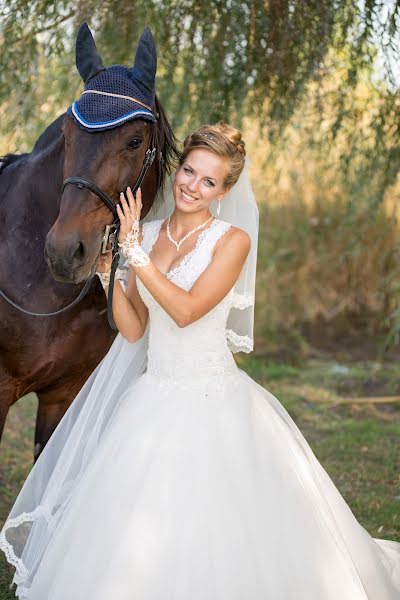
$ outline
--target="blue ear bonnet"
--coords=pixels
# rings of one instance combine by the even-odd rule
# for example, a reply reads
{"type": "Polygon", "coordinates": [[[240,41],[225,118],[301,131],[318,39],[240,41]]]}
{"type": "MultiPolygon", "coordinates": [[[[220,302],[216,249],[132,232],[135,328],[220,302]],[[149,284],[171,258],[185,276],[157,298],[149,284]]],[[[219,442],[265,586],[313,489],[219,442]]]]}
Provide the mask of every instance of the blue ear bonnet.
{"type": "Polygon", "coordinates": [[[68,108],[67,112],[80,127],[88,131],[102,131],[116,127],[129,120],[138,118],[148,120],[153,122],[157,120],[157,113],[155,109],[155,78],[157,66],[157,57],[153,38],[150,29],[146,26],[140,38],[137,48],[133,67],[129,68],[119,65],[114,65],[108,68],[103,66],[101,58],[97,51],[93,37],[87,23],[83,23],[79,29],[76,41],[76,62],[77,68],[85,84],[84,91],[79,99],[68,108]]]}
{"type": "Polygon", "coordinates": [[[156,121],[155,110],[155,95],[144,87],[136,77],[135,68],[131,69],[120,65],[115,65],[101,71],[86,84],[82,96],[67,109],[67,113],[71,115],[75,122],[84,129],[90,131],[100,131],[116,127],[129,120],[137,118],[156,121]]]}

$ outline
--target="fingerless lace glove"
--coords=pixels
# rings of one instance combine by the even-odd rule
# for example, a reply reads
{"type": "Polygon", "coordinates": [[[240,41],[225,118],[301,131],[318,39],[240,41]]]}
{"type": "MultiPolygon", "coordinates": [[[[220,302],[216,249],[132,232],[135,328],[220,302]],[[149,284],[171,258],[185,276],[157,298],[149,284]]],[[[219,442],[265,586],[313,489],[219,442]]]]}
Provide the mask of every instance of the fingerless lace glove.
{"type": "Polygon", "coordinates": [[[149,257],[140,245],[138,241],[139,227],[139,221],[134,221],[132,230],[128,233],[124,242],[118,244],[125,258],[127,263],[135,267],[139,267],[146,266],[150,261],[149,257]]]}

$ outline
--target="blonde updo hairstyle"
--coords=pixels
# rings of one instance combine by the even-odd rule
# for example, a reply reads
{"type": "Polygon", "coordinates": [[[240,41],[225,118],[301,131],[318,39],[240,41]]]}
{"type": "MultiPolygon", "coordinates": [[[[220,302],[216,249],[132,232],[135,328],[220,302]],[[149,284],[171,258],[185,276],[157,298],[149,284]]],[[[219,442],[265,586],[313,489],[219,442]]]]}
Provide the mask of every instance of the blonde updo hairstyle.
{"type": "Polygon", "coordinates": [[[230,167],[224,181],[224,188],[229,189],[237,182],[245,164],[245,157],[246,153],[244,141],[239,130],[228,125],[222,122],[212,125],[204,125],[192,132],[185,138],[183,150],[180,156],[179,165],[182,165],[191,151],[200,148],[206,149],[223,158],[229,159],[230,167]]]}

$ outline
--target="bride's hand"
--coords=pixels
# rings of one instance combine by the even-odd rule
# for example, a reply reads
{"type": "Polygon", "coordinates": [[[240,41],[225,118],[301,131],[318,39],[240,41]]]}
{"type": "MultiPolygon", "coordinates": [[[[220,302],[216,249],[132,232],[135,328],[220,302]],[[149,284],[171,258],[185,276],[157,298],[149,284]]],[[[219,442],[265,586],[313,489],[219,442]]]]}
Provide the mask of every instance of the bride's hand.
{"type": "Polygon", "coordinates": [[[139,222],[141,214],[142,204],[141,190],[139,187],[136,194],[136,202],[130,187],[128,187],[126,193],[128,201],[127,201],[123,192],[120,195],[120,204],[117,204],[117,211],[120,221],[120,228],[118,237],[118,241],[121,245],[125,241],[127,234],[132,230],[134,221],[139,222]]]}

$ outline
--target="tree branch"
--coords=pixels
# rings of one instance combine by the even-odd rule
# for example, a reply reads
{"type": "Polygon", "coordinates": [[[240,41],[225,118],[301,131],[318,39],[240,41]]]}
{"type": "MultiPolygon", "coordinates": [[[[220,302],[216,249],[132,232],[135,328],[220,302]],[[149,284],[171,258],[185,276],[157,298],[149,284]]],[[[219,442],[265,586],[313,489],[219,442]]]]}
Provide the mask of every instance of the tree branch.
{"type": "Polygon", "coordinates": [[[44,32],[58,27],[62,23],[69,19],[75,15],[75,9],[68,14],[64,16],[57,21],[45,26],[40,29],[33,31],[31,31],[20,37],[15,39],[13,42],[15,44],[37,35],[44,32]]]}

